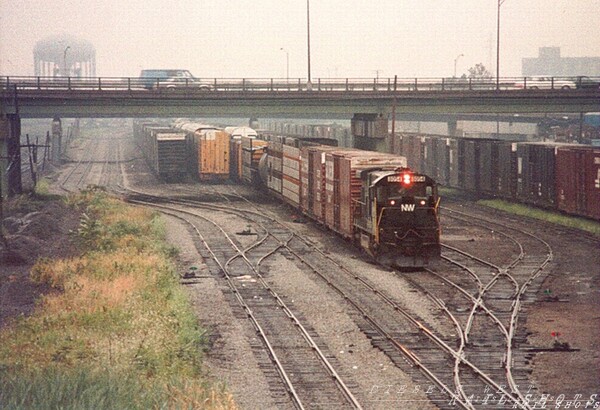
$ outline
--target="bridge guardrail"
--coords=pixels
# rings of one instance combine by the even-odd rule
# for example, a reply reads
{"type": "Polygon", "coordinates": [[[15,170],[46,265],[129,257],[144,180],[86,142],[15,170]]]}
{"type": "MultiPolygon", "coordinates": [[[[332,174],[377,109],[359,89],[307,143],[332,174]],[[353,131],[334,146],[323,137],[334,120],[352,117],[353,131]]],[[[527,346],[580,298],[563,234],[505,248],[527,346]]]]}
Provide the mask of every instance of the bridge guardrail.
{"type": "Polygon", "coordinates": [[[151,88],[147,78],[131,77],[56,77],[6,76],[0,78],[0,89],[35,90],[86,90],[90,91],[117,90],[159,92],[176,92],[181,90],[188,91],[192,90],[228,92],[255,92],[259,91],[278,92],[302,91],[325,92],[348,92],[359,91],[363,92],[422,91],[470,91],[499,89],[504,90],[526,90],[543,89],[560,90],[600,88],[600,77],[577,76],[573,77],[503,77],[497,82],[495,78],[339,78],[316,78],[309,86],[305,78],[267,78],[209,78],[186,79],[179,83],[153,78],[151,88]]]}

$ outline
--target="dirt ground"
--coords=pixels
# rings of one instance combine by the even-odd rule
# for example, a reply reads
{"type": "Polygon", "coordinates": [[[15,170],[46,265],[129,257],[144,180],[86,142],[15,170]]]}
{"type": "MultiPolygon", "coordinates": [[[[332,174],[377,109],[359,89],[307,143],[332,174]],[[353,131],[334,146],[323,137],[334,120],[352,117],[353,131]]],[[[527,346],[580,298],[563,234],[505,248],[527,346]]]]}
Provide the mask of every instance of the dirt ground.
{"type": "Polygon", "coordinates": [[[527,327],[530,333],[529,338],[530,345],[542,348],[552,347],[555,342],[567,344],[570,349],[563,351],[549,351],[537,353],[533,360],[532,382],[539,386],[540,390],[550,395],[555,403],[563,401],[557,408],[567,408],[567,402],[576,400],[581,404],[580,408],[592,408],[592,396],[596,395],[595,406],[600,406],[600,350],[600,241],[588,240],[584,237],[566,231],[547,239],[555,251],[554,260],[556,265],[544,282],[536,304],[527,311],[527,327]]]}
{"type": "Polygon", "coordinates": [[[42,294],[49,291],[48,287],[32,283],[29,278],[29,272],[39,258],[65,258],[76,254],[76,247],[70,231],[77,229],[79,216],[60,199],[44,202],[37,201],[30,199],[25,202],[21,199],[19,205],[13,200],[4,203],[5,217],[2,224],[6,242],[0,245],[0,328],[6,325],[10,320],[22,315],[30,314],[34,308],[36,300],[42,294]],[[17,207],[22,209],[14,211],[17,207]]]}

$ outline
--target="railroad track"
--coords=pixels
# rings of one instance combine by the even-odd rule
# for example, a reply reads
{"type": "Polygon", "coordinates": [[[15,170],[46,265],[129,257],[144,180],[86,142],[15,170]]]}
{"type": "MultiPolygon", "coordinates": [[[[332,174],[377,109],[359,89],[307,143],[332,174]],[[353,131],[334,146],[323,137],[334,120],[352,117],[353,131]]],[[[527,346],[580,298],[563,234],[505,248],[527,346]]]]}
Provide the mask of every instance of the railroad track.
{"type": "Polygon", "coordinates": [[[455,361],[455,384],[461,397],[475,407],[489,405],[498,407],[514,405],[523,408],[533,408],[536,390],[527,380],[527,359],[522,352],[515,353],[513,346],[525,343],[525,335],[517,331],[522,304],[533,302],[540,284],[542,271],[552,259],[552,250],[544,240],[519,228],[502,226],[497,222],[478,218],[458,211],[446,210],[451,213],[446,216],[456,219],[462,225],[475,225],[505,239],[512,249],[512,256],[508,260],[504,255],[501,266],[445,244],[443,258],[447,264],[435,270],[425,270],[429,274],[420,277],[419,283],[412,282],[436,302],[456,327],[459,336],[457,353],[481,370],[490,380],[464,367],[460,360],[455,361]],[[507,386],[504,392],[495,391],[490,381],[507,386]]]}
{"type": "MultiPolygon", "coordinates": [[[[277,234],[270,235],[275,239],[270,245],[286,250],[304,264],[314,273],[337,292],[360,313],[359,326],[371,339],[373,343],[388,355],[394,363],[410,373],[416,381],[428,383],[436,388],[428,392],[430,399],[441,408],[474,408],[468,395],[462,391],[462,385],[457,376],[459,366],[472,372],[478,381],[484,380],[483,388],[492,389],[517,408],[526,408],[509,391],[489,377],[487,372],[463,357],[460,353],[460,347],[452,346],[456,341],[438,336],[419,318],[414,317],[413,314],[360,276],[350,271],[327,255],[315,249],[313,244],[297,235],[287,233],[286,239],[281,238],[277,239],[277,234]],[[440,371],[440,363],[445,364],[440,371]]],[[[246,216],[248,220],[274,223],[279,223],[263,214],[233,207],[210,204],[210,209],[218,208],[246,216]]],[[[195,207],[204,207],[208,205],[194,202],[195,207]]],[[[265,230],[265,238],[270,234],[265,230]]]]}
{"type": "MultiPolygon", "coordinates": [[[[256,204],[237,193],[232,185],[177,186],[178,196],[187,198],[160,199],[156,206],[196,227],[204,247],[202,254],[212,272],[222,275],[245,316],[256,315],[264,318],[254,322],[257,332],[287,340],[295,333],[279,324],[280,318],[273,316],[273,311],[286,311],[278,301],[287,302],[261,277],[272,256],[279,253],[294,258],[339,294],[358,314],[355,320],[376,346],[386,353],[396,365],[409,373],[417,383],[436,385],[428,394],[431,400],[441,408],[534,408],[526,396],[532,393],[527,377],[527,353],[514,348],[526,343],[526,336],[519,326],[523,319],[522,309],[534,300],[543,277],[543,269],[552,259],[552,250],[543,240],[520,229],[518,220],[503,227],[495,221],[446,209],[448,215],[463,224],[478,225],[484,230],[502,238],[502,252],[492,261],[479,259],[469,252],[446,245],[443,252],[445,261],[443,272],[430,270],[419,274],[419,281],[413,281],[414,286],[429,296],[456,331],[447,334],[434,331],[422,318],[417,317],[378,287],[321,251],[308,241],[260,210],[248,210],[248,203],[256,209],[256,204]],[[206,215],[188,214],[187,206],[244,217],[254,231],[256,239],[252,245],[242,248],[235,240],[219,242],[216,237],[223,234],[206,215]],[[206,235],[212,223],[214,231],[206,235]]],[[[304,393],[321,386],[310,385],[316,367],[327,368],[327,364],[310,361],[307,379],[289,377],[303,372],[299,366],[308,363],[301,352],[299,357],[289,357],[285,347],[271,343],[273,350],[262,364],[265,373],[272,374],[273,395],[280,398],[282,407],[290,406],[290,398],[299,409],[306,403],[336,404],[345,403],[349,407],[361,406],[347,399],[338,385],[329,392],[304,393]],[[283,388],[280,380],[291,382],[283,388]]],[[[113,161],[123,167],[120,150],[116,153],[108,153],[105,158],[117,156],[116,160],[105,160],[101,173],[106,185],[111,185],[113,161]]],[[[288,307],[295,320],[284,314],[296,333],[304,321],[288,307]]],[[[324,348],[314,331],[304,326],[318,348],[324,348]]],[[[253,346],[258,354],[263,351],[268,342],[253,346]]],[[[150,197],[138,197],[148,203],[158,200],[150,197]]],[[[329,363],[335,372],[335,360],[329,363]]]]}
{"type": "MultiPolygon", "coordinates": [[[[383,292],[346,269],[328,256],[314,249],[313,244],[299,237],[273,219],[235,206],[241,203],[247,205],[244,197],[239,195],[231,188],[212,186],[201,197],[210,198],[218,197],[227,207],[210,204],[210,208],[243,216],[251,223],[260,223],[260,238],[249,249],[229,248],[224,244],[208,244],[206,237],[202,239],[208,252],[215,263],[210,270],[224,273],[230,288],[238,301],[251,301],[242,305],[245,311],[260,314],[264,321],[262,327],[259,321],[253,322],[259,333],[278,336],[290,341],[291,330],[279,325],[278,321],[295,323],[291,328],[297,328],[301,322],[298,318],[290,320],[291,309],[281,317],[273,316],[273,311],[281,311],[282,298],[273,291],[264,280],[252,281],[260,275],[262,265],[273,253],[285,251],[294,256],[337,292],[362,315],[359,325],[365,334],[400,367],[409,372],[417,382],[435,384],[435,389],[429,392],[429,398],[441,408],[473,408],[473,394],[470,390],[491,389],[510,404],[526,409],[512,391],[495,382],[495,375],[491,376],[495,360],[482,363],[472,363],[463,356],[465,346],[470,342],[468,337],[461,337],[459,342],[436,335],[420,318],[416,318],[383,292]],[[235,286],[240,277],[249,277],[251,285],[245,283],[241,288],[235,286]],[[346,280],[340,280],[339,271],[345,272],[346,280]],[[460,376],[470,381],[466,387],[460,376]],[[440,371],[440,363],[447,364],[440,371]],[[237,275],[225,274],[236,271],[237,275]],[[472,377],[465,377],[468,371],[472,377]]],[[[308,380],[292,380],[287,376],[284,365],[291,369],[290,374],[303,374],[301,370],[293,370],[297,366],[308,366],[306,358],[290,356],[284,350],[271,352],[270,356],[275,363],[280,362],[281,367],[277,372],[278,378],[299,387],[300,392],[307,386],[315,386],[308,380]]],[[[312,396],[303,392],[304,402],[317,403],[335,403],[348,402],[347,394],[340,394],[340,386],[327,393],[320,393],[312,396]]],[[[299,408],[303,402],[300,396],[295,397],[295,387],[284,388],[299,408]]],[[[178,206],[190,205],[207,209],[207,204],[178,200],[178,206]]],[[[489,269],[488,278],[483,277],[479,279],[483,284],[495,277],[493,271],[489,269]]],[[[461,329],[460,318],[452,318],[457,329],[461,329]]],[[[310,379],[315,379],[316,370],[309,370],[310,379]]],[[[209,223],[215,225],[204,217],[203,232],[209,223]]],[[[208,236],[212,242],[219,236],[215,233],[208,236]]],[[[474,325],[474,327],[489,328],[489,324],[474,325]]],[[[107,160],[102,173],[107,174],[108,164],[107,160]]],[[[506,279],[497,277],[494,282],[498,283],[506,279]]],[[[495,324],[500,329],[506,325],[506,317],[503,325],[495,324]]],[[[320,344],[316,343],[308,350],[313,350],[320,344]]],[[[323,379],[336,379],[330,374],[323,379]]],[[[275,397],[286,392],[276,391],[275,397]]],[[[165,212],[183,212],[174,209],[165,212]]],[[[308,367],[312,369],[317,366],[313,363],[308,367]]],[[[354,407],[360,406],[357,402],[350,405],[354,407]]],[[[199,193],[191,191],[189,197],[199,193]]],[[[195,215],[196,223],[201,216],[195,215]]],[[[325,384],[318,382],[320,388],[325,384]]]]}
{"type": "Polygon", "coordinates": [[[179,218],[191,225],[206,249],[202,254],[211,272],[216,275],[222,275],[238,302],[243,308],[262,340],[277,371],[278,376],[285,386],[285,392],[274,388],[274,397],[283,400],[277,404],[285,406],[290,404],[282,393],[286,393],[297,408],[317,407],[322,408],[362,408],[345,382],[337,372],[330,354],[319,340],[315,332],[304,324],[287,304],[266,281],[261,273],[262,265],[291,239],[290,234],[284,230],[263,226],[256,241],[244,248],[218,223],[206,216],[176,201],[164,203],[156,203],[156,198],[149,197],[139,198],[130,201],[157,207],[163,212],[179,218]]]}
{"type": "Polygon", "coordinates": [[[97,185],[108,187],[112,186],[119,185],[121,182],[119,177],[121,173],[120,165],[121,161],[121,143],[119,140],[109,139],[110,141],[106,149],[104,159],[102,163],[102,168],[99,174],[97,185]]]}
{"type": "MultiPolygon", "coordinates": [[[[503,236],[518,249],[517,256],[503,268],[447,246],[445,254],[453,253],[453,264],[460,258],[477,262],[477,272],[463,265],[458,265],[469,273],[472,289],[470,291],[438,274],[438,278],[459,291],[470,304],[461,310],[465,313],[463,318],[450,312],[440,297],[432,298],[450,319],[456,328],[460,337],[454,341],[459,349],[454,352],[449,348],[452,344],[452,340],[445,341],[430,337],[434,343],[445,347],[448,353],[454,356],[454,385],[465,406],[472,407],[475,400],[483,405],[512,406],[519,408],[529,408],[534,391],[527,379],[526,359],[519,357],[520,364],[516,367],[523,370],[516,381],[512,373],[513,351],[511,346],[515,343],[524,343],[525,339],[524,335],[516,336],[520,307],[526,293],[529,302],[535,300],[536,288],[530,285],[539,278],[543,268],[552,260],[552,251],[548,244],[540,238],[515,228],[512,235],[496,231],[496,235],[503,236]],[[465,347],[475,353],[466,354],[465,347]],[[497,377],[503,372],[503,377],[497,377]],[[470,377],[463,376],[470,373],[470,377]],[[500,353],[496,353],[499,347],[500,353]]],[[[421,346],[416,349],[426,351],[430,348],[421,346]]],[[[432,349],[426,356],[436,356],[432,349]]],[[[370,289],[375,293],[379,294],[378,289],[370,289]]],[[[450,394],[451,400],[455,401],[456,397],[450,394]]],[[[430,332],[423,329],[426,334],[430,332]]],[[[419,323],[414,324],[421,327],[419,323]]]]}
{"type": "MultiPolygon", "coordinates": [[[[212,203],[173,198],[137,197],[134,201],[153,204],[193,225],[206,250],[203,255],[212,272],[223,275],[235,298],[248,316],[268,347],[271,367],[275,364],[277,380],[284,380],[285,388],[272,387],[275,397],[289,398],[301,409],[304,403],[319,403],[321,407],[341,403],[356,408],[360,406],[331,363],[322,360],[329,354],[323,353],[321,361],[305,356],[321,349],[315,332],[305,328],[300,320],[262,277],[261,269],[273,254],[284,252],[293,256],[343,297],[362,317],[356,320],[364,333],[400,367],[409,372],[418,383],[427,382],[437,387],[428,392],[431,400],[441,408],[476,408],[480,404],[530,409],[512,376],[511,365],[498,366],[512,360],[512,346],[518,315],[514,315],[512,298],[525,292],[528,283],[526,271],[520,272],[521,266],[530,266],[536,260],[528,260],[528,265],[517,263],[526,259],[521,248],[520,257],[508,265],[516,279],[504,268],[479,260],[457,249],[445,248],[446,258],[470,270],[468,277],[471,284],[452,284],[466,301],[462,314],[452,314],[440,297],[434,295],[432,299],[452,322],[459,339],[436,334],[422,320],[403,308],[382,291],[315,248],[312,243],[299,236],[273,218],[257,212],[239,208],[239,204],[255,206],[229,186],[207,186],[200,193],[195,187],[186,197],[199,196],[212,203]],[[219,212],[231,213],[246,219],[249,226],[255,227],[256,239],[249,247],[242,248],[214,221],[187,208],[188,206],[219,212]],[[327,387],[325,381],[339,379],[333,386],[327,387]],[[481,400],[481,393],[492,392],[485,398],[481,400]],[[273,337],[286,343],[272,343],[273,337]],[[479,266],[468,267],[475,260],[479,266]],[[330,371],[321,376],[324,367],[330,371]],[[288,375],[310,375],[305,378],[288,375]],[[507,376],[503,380],[498,369],[507,376]],[[290,355],[290,344],[295,353],[290,355]]],[[[519,240],[512,238],[515,247],[519,247],[519,240]]]]}
{"type": "Polygon", "coordinates": [[[71,164],[69,170],[60,177],[59,188],[66,192],[74,192],[88,186],[103,186],[118,191],[124,177],[125,173],[122,165],[127,161],[122,158],[122,138],[118,136],[116,137],[92,138],[86,139],[83,147],[81,150],[83,153],[79,159],[71,164]]]}

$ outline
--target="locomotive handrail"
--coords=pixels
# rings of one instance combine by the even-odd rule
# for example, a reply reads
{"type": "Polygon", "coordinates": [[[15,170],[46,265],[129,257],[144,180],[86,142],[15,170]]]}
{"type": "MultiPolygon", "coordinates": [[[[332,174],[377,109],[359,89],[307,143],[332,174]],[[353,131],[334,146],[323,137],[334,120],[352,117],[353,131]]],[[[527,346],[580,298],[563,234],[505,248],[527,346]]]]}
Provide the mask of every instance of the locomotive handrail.
{"type": "Polygon", "coordinates": [[[307,91],[319,93],[336,92],[367,92],[462,91],[492,90],[496,89],[507,90],[527,90],[544,89],[549,90],[592,89],[600,89],[600,77],[577,76],[565,77],[501,77],[497,83],[495,78],[449,78],[445,77],[405,78],[317,78],[309,86],[305,78],[204,78],[184,79],[180,82],[157,78],[123,77],[64,77],[42,76],[1,76],[0,81],[0,90],[10,90],[15,87],[19,90],[64,90],[73,91],[82,90],[93,91],[116,90],[130,91],[165,92],[183,90],[194,90],[228,92],[276,92],[307,91]]]}

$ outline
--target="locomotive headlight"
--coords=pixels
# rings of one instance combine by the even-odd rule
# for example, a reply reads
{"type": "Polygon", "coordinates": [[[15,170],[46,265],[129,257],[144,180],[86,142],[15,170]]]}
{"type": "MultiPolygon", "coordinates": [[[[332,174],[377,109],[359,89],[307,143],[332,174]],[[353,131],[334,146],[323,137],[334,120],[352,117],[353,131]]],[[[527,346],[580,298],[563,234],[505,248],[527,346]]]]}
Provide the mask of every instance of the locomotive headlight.
{"type": "Polygon", "coordinates": [[[401,180],[404,185],[410,185],[412,181],[411,174],[409,173],[403,173],[401,176],[401,180]]]}
{"type": "Polygon", "coordinates": [[[421,200],[420,203],[421,207],[422,206],[426,205],[426,201],[425,200],[421,200]]]}
{"type": "Polygon", "coordinates": [[[396,201],[394,200],[390,200],[390,205],[394,206],[396,203],[396,201]]]}

